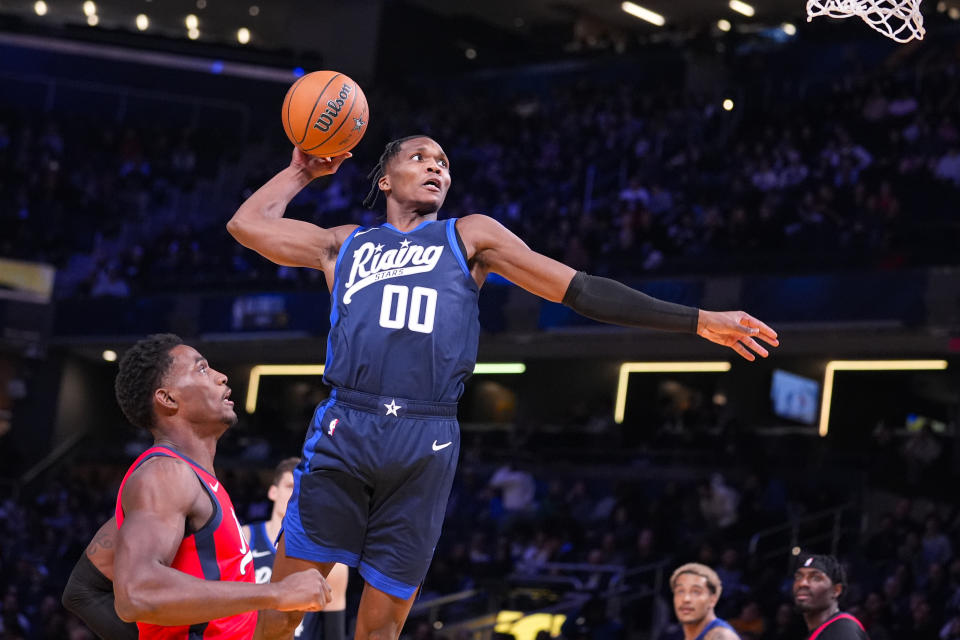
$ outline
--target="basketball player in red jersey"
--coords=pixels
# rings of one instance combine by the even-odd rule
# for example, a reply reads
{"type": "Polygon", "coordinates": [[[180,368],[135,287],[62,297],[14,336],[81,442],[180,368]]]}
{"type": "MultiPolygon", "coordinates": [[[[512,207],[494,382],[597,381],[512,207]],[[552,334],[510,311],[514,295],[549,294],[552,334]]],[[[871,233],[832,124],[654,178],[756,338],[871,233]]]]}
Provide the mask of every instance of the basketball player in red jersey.
{"type": "Polygon", "coordinates": [[[245,639],[253,637],[259,609],[320,611],[332,596],[323,576],[315,569],[298,572],[277,583],[255,585],[252,557],[227,492],[213,473],[217,440],[236,420],[226,376],[212,369],[203,356],[172,334],[161,334],[141,340],[123,355],[116,380],[116,395],[122,411],[133,424],[150,430],[156,442],[132,464],[120,487],[115,517],[119,528],[113,568],[116,613],[125,621],[137,621],[140,638],[184,639],[245,639]]]}
{"type": "MultiPolygon", "coordinates": [[[[437,224],[439,213],[451,184],[450,160],[440,145],[429,136],[415,135],[389,142],[372,174],[371,192],[364,204],[372,206],[380,192],[386,197],[386,223],[375,227],[341,226],[328,229],[303,221],[283,218],[287,205],[314,178],[335,173],[349,153],[330,158],[312,157],[295,148],[290,164],[249,197],[226,225],[236,241],[278,264],[322,270],[331,294],[331,337],[341,345],[338,359],[328,347],[325,381],[333,387],[330,400],[319,407],[304,446],[302,472],[299,466],[273,569],[273,580],[313,566],[326,575],[337,561],[357,566],[366,582],[359,607],[355,636],[359,640],[390,640],[398,637],[432,558],[453,476],[451,471],[459,446],[455,406],[465,378],[474,368],[479,331],[475,298],[489,274],[495,273],[545,300],[561,302],[582,315],[608,323],[689,333],[730,348],[749,361],[769,355],[761,341],[777,347],[777,332],[743,311],[713,312],[662,301],[607,278],[591,276],[534,251],[493,217],[475,214],[437,224]],[[433,372],[430,388],[401,393],[384,388],[403,388],[402,370],[433,372]],[[373,452],[385,440],[373,433],[395,434],[400,423],[410,439],[373,452]],[[440,418],[431,449],[418,419],[431,416],[440,418]],[[339,440],[331,434],[341,419],[350,427],[339,440]],[[406,450],[416,444],[430,459],[406,450]],[[348,448],[343,442],[356,434],[359,443],[348,448]],[[408,324],[404,315],[409,296],[412,315],[408,324]],[[383,293],[377,327],[376,296],[383,293]]],[[[290,638],[301,614],[267,612],[261,621],[265,638],[290,638]]]]}
{"type": "Polygon", "coordinates": [[[796,608],[802,613],[809,632],[808,640],[870,640],[861,622],[850,614],[840,611],[838,603],[846,587],[846,576],[843,567],[833,555],[808,554],[799,558],[798,565],[794,575],[793,592],[796,608]]]}

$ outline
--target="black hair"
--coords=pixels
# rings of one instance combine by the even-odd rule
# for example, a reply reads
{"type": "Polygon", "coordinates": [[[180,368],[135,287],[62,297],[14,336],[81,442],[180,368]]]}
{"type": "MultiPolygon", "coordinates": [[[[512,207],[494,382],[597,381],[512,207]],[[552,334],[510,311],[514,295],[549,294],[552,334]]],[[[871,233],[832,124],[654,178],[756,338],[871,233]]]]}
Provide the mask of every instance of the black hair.
{"type": "Polygon", "coordinates": [[[184,344],[180,337],[169,333],[151,335],[139,341],[135,345],[125,352],[119,363],[119,368],[115,381],[115,395],[122,412],[129,422],[137,427],[150,430],[155,427],[155,416],[153,408],[153,393],[161,384],[173,361],[170,351],[177,346],[184,344]]]}
{"type": "Polygon", "coordinates": [[[378,162],[368,175],[367,178],[371,180],[371,186],[370,190],[362,203],[365,208],[373,209],[379,195],[379,188],[378,183],[385,173],[385,169],[390,160],[398,154],[403,143],[412,139],[419,138],[430,138],[430,136],[423,134],[407,136],[393,140],[387,143],[380,157],[378,162]]]}

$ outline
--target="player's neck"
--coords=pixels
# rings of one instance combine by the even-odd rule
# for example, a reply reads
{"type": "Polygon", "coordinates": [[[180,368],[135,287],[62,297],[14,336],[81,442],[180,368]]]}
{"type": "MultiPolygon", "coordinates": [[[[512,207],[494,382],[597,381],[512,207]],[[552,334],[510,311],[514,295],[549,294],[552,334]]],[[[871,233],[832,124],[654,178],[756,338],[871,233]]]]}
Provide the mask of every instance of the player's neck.
{"type": "Polygon", "coordinates": [[[189,458],[212,475],[214,475],[214,461],[217,438],[201,438],[195,434],[178,432],[165,432],[155,434],[155,445],[169,447],[189,458]]]}
{"type": "Polygon", "coordinates": [[[683,624],[684,640],[693,640],[699,636],[702,632],[712,621],[716,619],[716,615],[711,611],[701,620],[697,623],[691,625],[683,624]]]}
{"type": "Polygon", "coordinates": [[[411,209],[401,208],[400,204],[392,208],[388,202],[387,217],[387,222],[402,232],[408,232],[426,221],[437,220],[438,213],[436,211],[429,213],[422,212],[415,209],[411,209]]]}
{"type": "Polygon", "coordinates": [[[834,603],[825,609],[818,611],[804,612],[804,618],[809,631],[813,631],[829,619],[838,613],[839,609],[837,603],[834,603]]]}

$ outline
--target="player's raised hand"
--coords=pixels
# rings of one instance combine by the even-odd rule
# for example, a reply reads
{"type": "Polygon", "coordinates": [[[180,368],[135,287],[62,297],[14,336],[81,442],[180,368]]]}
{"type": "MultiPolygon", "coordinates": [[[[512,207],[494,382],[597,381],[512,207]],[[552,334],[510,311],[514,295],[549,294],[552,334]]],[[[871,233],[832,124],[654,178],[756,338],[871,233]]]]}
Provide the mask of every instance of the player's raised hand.
{"type": "Polygon", "coordinates": [[[715,343],[730,347],[745,359],[751,361],[755,360],[754,352],[762,357],[768,357],[768,352],[755,338],[759,339],[774,347],[779,346],[779,340],[776,332],[764,323],[742,311],[715,312],[700,310],[698,321],[697,334],[702,337],[715,343]]]}
{"type": "Polygon", "coordinates": [[[352,157],[352,153],[348,152],[332,157],[321,157],[309,155],[298,148],[294,146],[291,164],[291,166],[298,169],[313,179],[323,176],[334,174],[345,160],[352,157]]]}
{"type": "Polygon", "coordinates": [[[278,599],[275,608],[280,611],[320,611],[332,598],[332,591],[320,572],[315,569],[309,569],[291,574],[276,584],[278,592],[278,599]]]}

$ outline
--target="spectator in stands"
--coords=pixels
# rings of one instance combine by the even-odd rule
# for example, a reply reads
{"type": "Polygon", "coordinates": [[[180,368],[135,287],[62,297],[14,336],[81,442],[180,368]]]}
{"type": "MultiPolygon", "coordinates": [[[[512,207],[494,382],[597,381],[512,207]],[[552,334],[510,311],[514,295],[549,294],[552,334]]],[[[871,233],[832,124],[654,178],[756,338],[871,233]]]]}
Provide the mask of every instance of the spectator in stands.
{"type": "Polygon", "coordinates": [[[509,518],[526,514],[533,508],[536,486],[534,479],[531,473],[520,468],[514,464],[508,464],[502,466],[494,473],[489,482],[489,487],[502,492],[503,506],[509,518]]]}
{"type": "Polygon", "coordinates": [[[738,514],[739,495],[734,489],[727,485],[721,473],[714,473],[708,482],[701,483],[699,490],[700,498],[700,512],[711,529],[725,530],[737,522],[738,514]]]}
{"type": "Polygon", "coordinates": [[[903,452],[907,465],[907,481],[912,486],[918,486],[924,476],[938,459],[942,452],[942,447],[935,436],[929,423],[924,423],[920,430],[912,435],[904,446],[903,452]]]}

